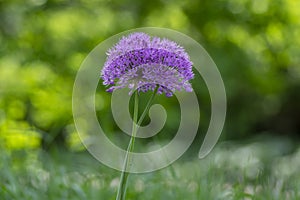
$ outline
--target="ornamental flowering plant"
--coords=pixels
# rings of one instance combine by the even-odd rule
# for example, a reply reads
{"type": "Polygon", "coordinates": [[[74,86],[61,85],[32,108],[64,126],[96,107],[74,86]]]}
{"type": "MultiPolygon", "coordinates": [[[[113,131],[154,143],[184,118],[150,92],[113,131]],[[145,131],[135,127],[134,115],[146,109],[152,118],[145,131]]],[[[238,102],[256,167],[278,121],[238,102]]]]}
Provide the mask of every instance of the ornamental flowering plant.
{"type": "Polygon", "coordinates": [[[144,33],[134,33],[126,37],[123,37],[115,46],[108,50],[107,55],[107,60],[103,68],[101,76],[103,80],[104,85],[111,86],[106,90],[110,92],[114,90],[126,87],[130,88],[132,92],[136,90],[146,92],[150,90],[154,91],[158,84],[157,94],[165,93],[169,97],[177,90],[184,90],[190,92],[192,88],[189,82],[194,76],[192,69],[192,63],[189,58],[183,47],[172,41],[164,38],[152,37],[144,33]]]}
{"type": "Polygon", "coordinates": [[[126,88],[130,89],[129,95],[134,94],[134,108],[132,132],[130,141],[127,150],[126,157],[124,163],[124,168],[121,175],[120,182],[116,199],[119,200],[124,200],[126,196],[127,182],[129,174],[127,171],[131,164],[130,152],[132,152],[134,147],[134,143],[137,131],[147,113],[156,94],[164,94],[168,97],[171,97],[175,91],[180,91],[193,92],[192,87],[189,81],[195,76],[192,70],[192,63],[184,48],[175,42],[165,38],[153,37],[147,34],[141,32],[137,32],[121,38],[117,44],[107,51],[107,58],[101,73],[101,77],[103,80],[103,84],[107,86],[107,91],[111,92],[117,89],[126,88]],[[147,91],[153,92],[141,116],[138,118],[138,101],[140,92],[149,92],[147,91]]]}

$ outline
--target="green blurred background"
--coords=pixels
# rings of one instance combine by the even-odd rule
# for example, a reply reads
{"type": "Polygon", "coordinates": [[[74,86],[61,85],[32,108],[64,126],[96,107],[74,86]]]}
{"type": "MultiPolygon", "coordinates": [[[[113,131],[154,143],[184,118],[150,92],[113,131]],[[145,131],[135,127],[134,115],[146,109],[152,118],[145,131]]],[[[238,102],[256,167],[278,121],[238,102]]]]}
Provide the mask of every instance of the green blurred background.
{"type": "MultiPolygon", "coordinates": [[[[228,109],[226,123],[220,141],[237,141],[241,143],[263,137],[267,140],[274,138],[291,141],[292,149],[297,149],[300,132],[300,2],[296,0],[198,0],[176,1],[166,0],[141,1],[137,0],[72,0],[30,0],[26,1],[16,0],[0,0],[0,147],[2,155],[7,155],[1,162],[0,168],[5,169],[5,162],[17,152],[18,158],[33,155],[27,152],[41,151],[51,156],[48,152],[69,152],[68,156],[84,151],[75,129],[72,114],[72,89],[76,74],[83,60],[92,49],[102,41],[115,34],[130,29],[147,26],[170,28],[186,34],[202,44],[216,63],[221,73],[227,91],[228,109]]],[[[190,150],[192,155],[196,155],[198,146],[206,131],[210,115],[210,99],[203,81],[199,78],[192,82],[199,94],[202,120],[200,126],[198,140],[190,150]]],[[[104,114],[99,120],[111,138],[118,138],[119,131],[114,123],[110,112],[110,95],[102,92],[99,85],[97,111],[104,114]]],[[[160,101],[167,107],[169,113],[176,113],[176,100],[159,97],[160,101]]],[[[166,132],[172,132],[174,119],[167,124],[166,132]]],[[[13,168],[24,164],[11,161],[8,168],[13,168]]],[[[9,179],[2,176],[2,190],[9,179]]]]}
{"type": "MultiPolygon", "coordinates": [[[[299,136],[300,126],[300,11],[299,2],[294,0],[282,1],[232,1],[137,1],[50,1],[42,0],[20,1],[0,1],[1,46],[0,51],[0,117],[1,143],[10,148],[43,147],[48,148],[55,144],[64,145],[76,138],[71,108],[73,83],[78,69],[85,56],[100,42],[119,32],[138,27],[149,26],[166,27],[185,33],[203,45],[216,63],[224,80],[228,99],[228,109],[226,125],[222,137],[228,139],[243,139],[265,132],[282,135],[299,136]]],[[[209,118],[210,104],[205,85],[200,80],[192,82],[200,93],[200,102],[203,113],[203,131],[209,118]]],[[[101,102],[101,110],[109,109],[109,103],[101,102]]],[[[104,101],[110,97],[99,92],[104,101]]],[[[102,120],[106,125],[108,128],[112,121],[102,120]]]]}

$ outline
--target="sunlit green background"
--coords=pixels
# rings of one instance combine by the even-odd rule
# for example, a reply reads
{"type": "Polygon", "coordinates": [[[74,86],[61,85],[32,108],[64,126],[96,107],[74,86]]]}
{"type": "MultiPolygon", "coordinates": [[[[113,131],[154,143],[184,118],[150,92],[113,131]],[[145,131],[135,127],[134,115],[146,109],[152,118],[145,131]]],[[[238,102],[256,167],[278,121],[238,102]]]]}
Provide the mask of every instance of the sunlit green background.
{"type": "MultiPolygon", "coordinates": [[[[115,34],[129,29],[147,26],[170,28],[186,34],[202,44],[218,66],[224,81],[227,93],[228,109],[226,122],[219,145],[213,154],[205,160],[201,161],[196,160],[198,148],[204,136],[210,117],[210,101],[206,86],[199,75],[192,83],[199,97],[201,112],[201,122],[197,140],[182,159],[175,163],[172,170],[168,168],[155,173],[133,177],[129,189],[129,198],[134,199],[231,199],[300,199],[300,174],[295,169],[300,167],[299,141],[300,131],[300,0],[186,0],[154,0],[150,1],[130,0],[71,0],[67,1],[61,0],[0,0],[0,199],[114,199],[119,173],[100,164],[87,153],[81,144],[74,125],[72,114],[72,89],[76,74],[83,60],[92,49],[102,41],[115,34]],[[249,175],[246,168],[260,162],[249,175]],[[250,157],[243,161],[239,157],[250,157]],[[234,166],[240,162],[241,166],[234,166]]],[[[110,138],[120,145],[125,147],[129,137],[123,135],[113,122],[110,110],[110,94],[102,92],[103,87],[99,86],[97,106],[100,121],[110,138]]],[[[157,136],[162,142],[171,138],[177,118],[176,100],[159,97],[157,101],[165,105],[170,117],[162,136],[157,136]]],[[[147,142],[141,142],[140,146],[147,145],[147,142]]]]}

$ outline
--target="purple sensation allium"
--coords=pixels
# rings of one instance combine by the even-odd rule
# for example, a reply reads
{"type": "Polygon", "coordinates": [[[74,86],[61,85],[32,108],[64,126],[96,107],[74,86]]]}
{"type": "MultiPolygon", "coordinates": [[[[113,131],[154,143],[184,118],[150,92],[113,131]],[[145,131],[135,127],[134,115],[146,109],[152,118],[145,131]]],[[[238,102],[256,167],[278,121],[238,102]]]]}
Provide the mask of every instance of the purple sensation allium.
{"type": "Polygon", "coordinates": [[[131,89],[131,93],[136,89],[140,92],[147,92],[149,89],[153,91],[158,84],[158,94],[165,93],[168,97],[173,95],[176,90],[180,91],[184,90],[191,93],[192,88],[189,82],[194,76],[192,69],[192,63],[189,58],[183,47],[172,41],[164,38],[152,37],[144,33],[133,33],[125,37],[123,36],[119,42],[107,52],[107,59],[102,70],[101,75],[104,85],[111,86],[107,91],[112,92],[113,90],[127,87],[131,89]]]}

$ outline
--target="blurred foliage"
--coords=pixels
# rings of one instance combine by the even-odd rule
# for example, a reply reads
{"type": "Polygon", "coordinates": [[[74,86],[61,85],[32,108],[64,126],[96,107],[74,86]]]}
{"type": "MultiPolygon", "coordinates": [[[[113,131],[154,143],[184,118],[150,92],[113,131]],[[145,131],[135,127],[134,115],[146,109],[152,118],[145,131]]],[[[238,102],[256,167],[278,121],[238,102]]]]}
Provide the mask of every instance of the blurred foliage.
{"type": "MultiPolygon", "coordinates": [[[[6,1],[0,0],[0,142],[8,148],[18,148],[42,146],[47,149],[55,145],[63,147],[66,143],[70,148],[81,149],[72,118],[72,89],[77,70],[85,57],[96,45],[110,36],[125,30],[143,26],[156,26],[174,29],[189,35],[203,45],[217,64],[224,80],[228,99],[228,113],[223,135],[223,139],[242,138],[248,137],[255,133],[266,132],[299,135],[300,131],[300,17],[300,2],[296,0],[218,0],[214,1],[206,0],[197,1],[193,0],[182,1],[158,0],[149,1],[129,0],[112,0],[108,1],[84,0],[30,0],[26,1],[16,0],[6,1]]],[[[200,132],[205,133],[210,115],[210,107],[209,96],[202,80],[192,82],[199,93],[202,121],[200,132]]],[[[112,133],[118,130],[112,122],[109,100],[110,96],[99,92],[97,95],[99,112],[104,113],[100,120],[106,130],[112,133]]],[[[173,106],[177,101],[159,98],[169,108],[168,113],[175,113],[173,106]]],[[[171,118],[166,130],[173,131],[172,120],[171,118]]]]}
{"type": "MultiPolygon", "coordinates": [[[[259,200],[274,199],[295,200],[300,198],[300,149],[289,155],[281,155],[286,147],[291,145],[289,140],[267,138],[267,140],[260,140],[253,143],[243,145],[230,142],[220,143],[206,159],[201,160],[195,159],[188,162],[177,162],[170,166],[154,173],[138,174],[131,174],[127,195],[129,199],[156,200],[170,199],[175,200],[221,199],[232,200],[248,199],[259,200]]],[[[4,150],[0,155],[0,179],[0,197],[5,200],[16,199],[28,199],[33,200],[48,199],[97,200],[95,199],[114,200],[119,182],[119,172],[99,164],[97,160],[86,154],[56,151],[51,155],[39,150],[16,151],[8,152],[4,150]]]]}

